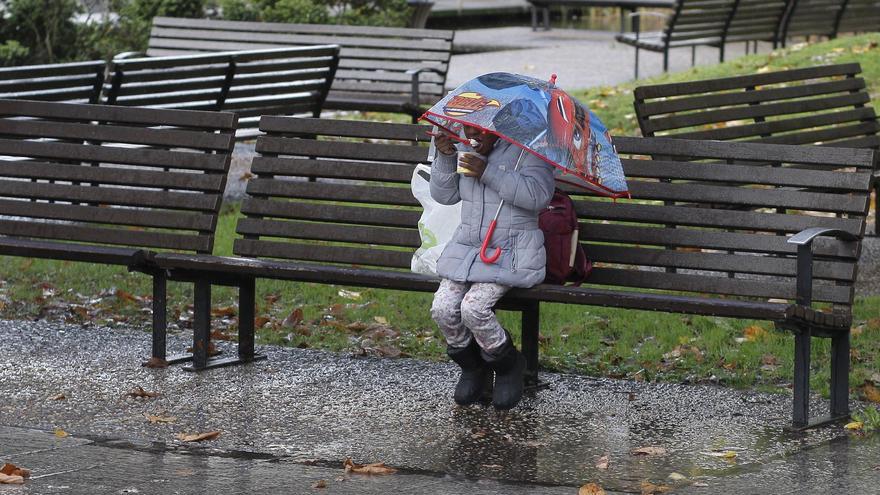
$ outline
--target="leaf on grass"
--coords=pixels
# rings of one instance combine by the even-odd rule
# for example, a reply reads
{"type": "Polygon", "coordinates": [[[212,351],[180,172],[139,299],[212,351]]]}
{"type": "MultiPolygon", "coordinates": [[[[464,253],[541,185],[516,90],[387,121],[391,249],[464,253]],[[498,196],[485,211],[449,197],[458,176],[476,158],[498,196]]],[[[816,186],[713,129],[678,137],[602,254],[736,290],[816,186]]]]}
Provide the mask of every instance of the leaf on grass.
{"type": "Polygon", "coordinates": [[[126,394],[126,396],[136,398],[154,398],[159,396],[160,394],[156,392],[151,392],[144,390],[142,387],[138,386],[126,394]]]}
{"type": "Polygon", "coordinates": [[[597,462],[595,466],[597,469],[602,470],[607,470],[609,466],[609,456],[607,455],[603,455],[605,456],[600,457],[597,462]]]}
{"type": "Polygon", "coordinates": [[[120,289],[115,290],[115,297],[123,301],[130,302],[138,302],[138,299],[130,293],[120,289]]]}
{"type": "Polygon", "coordinates": [[[152,424],[166,424],[175,422],[178,418],[171,416],[151,415],[147,413],[143,413],[144,417],[152,424]]]}
{"type": "Polygon", "coordinates": [[[605,495],[606,493],[602,487],[595,483],[587,483],[579,488],[578,495],[605,495]]]}
{"type": "Polygon", "coordinates": [[[254,318],[254,325],[256,329],[259,329],[264,327],[270,320],[270,318],[262,316],[259,316],[254,318]]]}
{"type": "Polygon", "coordinates": [[[374,321],[382,325],[388,325],[388,320],[385,318],[381,316],[374,316],[374,321]]]}
{"type": "Polygon", "coordinates": [[[143,363],[144,367],[156,369],[163,369],[168,367],[169,363],[164,359],[153,356],[147,362],[143,363]]]}
{"type": "Polygon", "coordinates": [[[25,479],[21,476],[12,476],[0,473],[0,484],[23,484],[25,479]]]}
{"type": "Polygon", "coordinates": [[[180,433],[176,435],[176,439],[186,442],[196,442],[209,441],[218,438],[221,433],[220,431],[211,431],[202,433],[192,434],[180,433]]]}
{"type": "Polygon", "coordinates": [[[845,429],[852,430],[862,430],[864,426],[864,423],[860,421],[855,421],[853,422],[847,423],[844,427],[845,429]]]}
{"type": "Polygon", "coordinates": [[[233,306],[228,306],[222,307],[215,308],[211,310],[211,315],[215,317],[232,317],[237,315],[237,309],[233,306]]]}
{"type": "Polygon", "coordinates": [[[351,472],[359,474],[383,475],[396,473],[396,469],[387,466],[382,462],[363,465],[355,464],[351,458],[347,458],[344,462],[343,466],[346,472],[351,472]]]}
{"type": "Polygon", "coordinates": [[[59,400],[64,400],[66,399],[66,395],[62,393],[60,393],[56,395],[49,398],[51,399],[48,400],[61,401],[59,400]]]}
{"type": "Polygon", "coordinates": [[[647,446],[635,449],[630,453],[633,455],[664,455],[668,452],[665,448],[657,446],[647,446]]]}
{"type": "Polygon", "coordinates": [[[0,469],[0,473],[9,476],[19,476],[23,478],[30,478],[30,470],[22,468],[10,463],[5,463],[0,469]]]}
{"type": "Polygon", "coordinates": [[[767,335],[767,331],[762,327],[755,325],[747,327],[743,330],[746,341],[753,342],[757,341],[761,339],[767,335]]]}
{"type": "Polygon", "coordinates": [[[58,438],[64,438],[70,435],[65,431],[59,427],[54,428],[54,435],[58,438]]]}
{"type": "Polygon", "coordinates": [[[338,296],[348,299],[355,300],[359,300],[361,297],[361,293],[359,292],[342,289],[338,291],[338,296]]]}
{"type": "Polygon", "coordinates": [[[722,451],[702,452],[702,454],[714,457],[730,460],[734,459],[738,456],[737,452],[730,450],[725,450],[727,451],[722,451]]]}
{"type": "Polygon", "coordinates": [[[641,484],[641,495],[653,495],[666,493],[671,491],[671,487],[666,485],[657,485],[647,481],[643,481],[641,484]]]}
{"type": "Polygon", "coordinates": [[[880,403],[880,389],[874,385],[871,381],[867,380],[862,385],[858,387],[858,391],[859,389],[863,395],[865,400],[875,403],[880,403]]]}
{"type": "Polygon", "coordinates": [[[327,481],[322,479],[317,481],[311,486],[314,488],[320,489],[327,488],[327,481]]]}
{"type": "Polygon", "coordinates": [[[295,327],[303,322],[304,317],[302,308],[295,308],[283,321],[281,326],[288,327],[295,327]]]}
{"type": "Polygon", "coordinates": [[[671,472],[668,477],[670,480],[677,481],[682,481],[687,479],[686,476],[676,472],[671,472]]]}

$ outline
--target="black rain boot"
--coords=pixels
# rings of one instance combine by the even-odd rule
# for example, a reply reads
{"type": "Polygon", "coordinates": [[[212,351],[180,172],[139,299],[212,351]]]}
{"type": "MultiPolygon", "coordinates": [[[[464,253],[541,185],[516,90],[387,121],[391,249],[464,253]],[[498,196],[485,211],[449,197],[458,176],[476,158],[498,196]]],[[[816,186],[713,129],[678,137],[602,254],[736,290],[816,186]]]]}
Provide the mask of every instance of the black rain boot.
{"type": "Polygon", "coordinates": [[[495,372],[495,378],[493,396],[493,404],[496,409],[506,410],[515,407],[521,400],[524,388],[524,373],[526,366],[526,359],[514,346],[508,333],[507,340],[498,349],[489,354],[481,350],[482,357],[495,372]]]}
{"type": "Polygon", "coordinates": [[[466,347],[447,347],[447,355],[462,368],[462,372],[454,392],[454,399],[457,404],[465,406],[480,401],[486,390],[491,390],[491,372],[487,367],[486,363],[481,356],[480,349],[474,338],[466,347]]]}

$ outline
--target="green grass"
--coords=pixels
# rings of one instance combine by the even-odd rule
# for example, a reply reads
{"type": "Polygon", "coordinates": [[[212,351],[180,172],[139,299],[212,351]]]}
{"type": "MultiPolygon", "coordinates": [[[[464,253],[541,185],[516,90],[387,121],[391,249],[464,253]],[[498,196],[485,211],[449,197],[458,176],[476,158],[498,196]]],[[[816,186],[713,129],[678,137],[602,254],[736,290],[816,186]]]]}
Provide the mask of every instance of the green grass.
{"type": "MultiPolygon", "coordinates": [[[[544,303],[541,310],[541,364],[545,369],[640,380],[722,384],[735,387],[753,387],[765,390],[788,390],[792,377],[793,338],[789,333],[773,330],[771,323],[544,303]]],[[[430,360],[445,360],[443,340],[429,316],[431,294],[425,294],[265,280],[257,281],[257,316],[264,325],[258,332],[258,343],[318,348],[359,354],[404,355],[430,360]]],[[[145,275],[127,272],[124,268],[56,261],[3,257],[0,271],[0,316],[7,318],[49,318],[81,324],[111,325],[122,323],[149,330],[150,279],[145,275]]],[[[714,67],[703,67],[610,88],[573,92],[596,111],[616,134],[639,135],[632,108],[632,89],[635,85],[708,78],[770,70],[852,61],[860,61],[873,98],[877,99],[880,80],[880,49],[869,44],[880,41],[880,35],[865,35],[766,54],[748,56],[714,67]]],[[[856,388],[872,376],[880,353],[880,296],[857,299],[854,315],[851,385],[856,388]]],[[[237,293],[232,288],[214,287],[213,297],[218,338],[234,334],[237,293]]],[[[169,283],[169,320],[183,331],[191,324],[191,284],[169,283]]],[[[238,210],[228,206],[219,220],[214,253],[220,255],[231,255],[238,210]]],[[[829,346],[827,340],[815,340],[813,387],[827,396],[829,372],[829,346]]],[[[517,336],[520,327],[517,313],[499,312],[501,322],[517,336]]],[[[404,115],[370,114],[356,117],[401,122],[409,120],[404,115]]]]}

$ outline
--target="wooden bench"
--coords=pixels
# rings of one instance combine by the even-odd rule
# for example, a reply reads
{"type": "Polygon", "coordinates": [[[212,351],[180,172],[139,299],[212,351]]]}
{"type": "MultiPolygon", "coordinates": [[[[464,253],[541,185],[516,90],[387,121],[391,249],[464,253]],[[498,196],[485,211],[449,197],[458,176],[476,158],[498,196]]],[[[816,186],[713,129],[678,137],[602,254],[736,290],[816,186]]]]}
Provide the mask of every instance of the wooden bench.
{"type": "Polygon", "coordinates": [[[358,26],[271,23],[155,17],[153,23],[147,55],[162,56],[233,50],[248,50],[322,44],[338,44],[341,48],[339,66],[324,108],[338,110],[379,111],[406,113],[416,118],[429,106],[446,94],[444,88],[455,31],[358,26]]]}
{"type": "Polygon", "coordinates": [[[114,60],[109,64],[109,76],[104,86],[104,102],[114,105],[201,110],[234,111],[239,115],[238,139],[253,137],[256,133],[260,116],[277,114],[319,116],[337,68],[339,47],[334,45],[319,46],[268,49],[143,58],[125,58],[114,60]]]}
{"type": "Polygon", "coordinates": [[[531,23],[533,32],[538,30],[538,11],[541,10],[542,23],[542,27],[545,31],[550,29],[550,9],[557,6],[562,7],[590,8],[597,7],[610,7],[619,8],[621,13],[621,32],[625,31],[625,17],[624,12],[632,13],[636,12],[639,8],[650,8],[669,9],[673,8],[675,0],[529,0],[531,15],[531,23]]]}
{"type": "MultiPolygon", "coordinates": [[[[539,311],[541,301],[766,320],[795,333],[795,375],[793,424],[804,427],[808,421],[809,372],[811,336],[832,338],[832,418],[848,414],[849,334],[857,260],[865,222],[874,152],[867,150],[649,138],[616,138],[635,201],[598,201],[573,190],[577,211],[582,221],[581,240],[597,265],[585,287],[545,286],[512,290],[498,308],[522,311],[522,347],[528,363],[528,381],[537,380],[539,311]],[[756,211],[735,211],[700,208],[717,204],[752,206],[756,211]],[[663,155],[660,161],[644,160],[644,156],[663,155]],[[701,163],[698,159],[735,163],[701,163]],[[812,304],[827,304],[828,313],[812,304]]],[[[151,259],[161,274],[195,283],[195,368],[212,367],[208,357],[211,283],[240,287],[240,362],[253,360],[254,279],[264,278],[427,292],[436,290],[437,279],[409,272],[411,255],[420,242],[416,226],[421,211],[408,186],[415,164],[426,160],[425,134],[425,126],[313,119],[265,117],[252,170],[258,177],[250,181],[233,250],[236,258],[162,253],[151,259]],[[307,181],[314,176],[335,181],[307,181]]],[[[165,327],[155,329],[161,339],[165,327]]]]}
{"type": "Polygon", "coordinates": [[[0,68],[0,99],[20,99],[77,103],[98,103],[107,64],[101,60],[84,62],[10,67],[0,68]]]}
{"type": "MultiPolygon", "coordinates": [[[[212,252],[216,224],[233,146],[236,115],[227,113],[166,110],[0,99],[0,255],[41,258],[126,266],[133,270],[150,271],[143,262],[151,250],[207,254],[212,252]]],[[[154,284],[154,319],[165,320],[165,285],[154,284]]],[[[159,337],[154,342],[153,354],[159,356],[165,344],[159,337]]],[[[153,279],[161,281],[161,273],[153,279]]]]}
{"type": "Polygon", "coordinates": [[[841,14],[840,19],[833,34],[844,33],[876,32],[880,23],[880,3],[876,0],[848,0],[846,7],[841,14]]]}
{"type": "Polygon", "coordinates": [[[850,0],[789,0],[790,5],[788,14],[781,29],[780,39],[784,47],[789,38],[797,36],[807,37],[816,36],[830,38],[836,37],[839,25],[850,0]]]}
{"type": "MultiPolygon", "coordinates": [[[[798,69],[716,79],[637,87],[634,91],[634,108],[643,136],[663,136],[691,139],[734,140],[801,145],[819,143],[826,146],[880,149],[880,122],[870,103],[870,97],[859,64],[851,63],[798,69]]],[[[880,227],[875,223],[875,233],[880,234],[880,227]]]]}

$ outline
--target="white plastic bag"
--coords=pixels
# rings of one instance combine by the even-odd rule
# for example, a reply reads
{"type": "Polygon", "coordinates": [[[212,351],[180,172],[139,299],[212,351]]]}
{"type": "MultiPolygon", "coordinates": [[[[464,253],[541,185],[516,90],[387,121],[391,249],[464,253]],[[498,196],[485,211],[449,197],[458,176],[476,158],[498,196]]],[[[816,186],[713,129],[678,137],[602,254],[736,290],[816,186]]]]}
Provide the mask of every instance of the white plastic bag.
{"type": "Polygon", "coordinates": [[[431,197],[429,184],[430,174],[430,166],[420,164],[415,167],[411,182],[412,193],[421,204],[424,210],[418,225],[419,232],[422,243],[413,256],[411,263],[411,270],[416,273],[431,275],[437,275],[437,263],[440,256],[447,243],[451,240],[460,223],[461,213],[461,202],[451,205],[442,205],[438,203],[431,197]]]}

